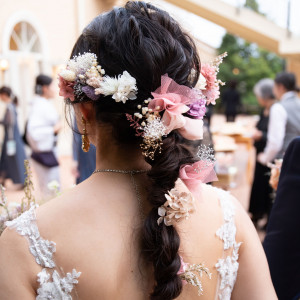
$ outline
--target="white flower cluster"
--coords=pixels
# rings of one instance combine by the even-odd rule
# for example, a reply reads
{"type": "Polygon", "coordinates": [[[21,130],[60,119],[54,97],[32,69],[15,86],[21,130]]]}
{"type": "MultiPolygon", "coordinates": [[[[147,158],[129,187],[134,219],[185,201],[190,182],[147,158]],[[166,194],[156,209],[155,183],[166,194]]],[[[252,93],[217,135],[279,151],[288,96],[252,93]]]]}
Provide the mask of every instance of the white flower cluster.
{"type": "Polygon", "coordinates": [[[154,118],[148,117],[146,126],[144,128],[144,132],[143,137],[146,138],[154,140],[161,140],[164,135],[166,135],[166,129],[163,123],[159,117],[152,117],[154,118]]]}
{"type": "Polygon", "coordinates": [[[61,71],[60,75],[64,80],[72,82],[76,81],[77,77],[82,82],[95,87],[99,87],[99,83],[98,81],[100,81],[102,76],[105,72],[97,62],[97,56],[92,53],[84,53],[84,54],[76,56],[72,59],[70,59],[67,65],[67,68],[61,71]],[[94,86],[96,80],[98,84],[94,86]],[[94,85],[89,83],[93,82],[94,85]]]}
{"type": "Polygon", "coordinates": [[[136,83],[136,79],[131,76],[127,71],[124,71],[122,75],[120,75],[117,77],[111,77],[107,76],[103,77],[103,79],[100,83],[100,87],[95,90],[95,94],[97,95],[102,94],[106,96],[111,95],[113,99],[117,102],[121,102],[126,103],[127,100],[133,100],[137,98],[136,95],[137,90],[136,83]]]}
{"type": "Polygon", "coordinates": [[[97,66],[97,57],[95,54],[88,52],[84,53],[84,54],[76,56],[72,59],[69,60],[68,64],[68,68],[69,70],[74,72],[76,75],[85,73],[93,66],[97,66]]]}
{"type": "Polygon", "coordinates": [[[136,99],[137,88],[136,83],[136,79],[134,78],[125,70],[122,74],[117,77],[113,77],[105,76],[105,71],[97,62],[97,56],[92,53],[84,53],[84,54],[76,56],[72,59],[70,59],[67,65],[67,68],[60,72],[60,76],[65,80],[69,82],[77,82],[83,85],[87,85],[94,89],[94,95],[102,95],[106,96],[111,95],[113,99],[117,102],[121,102],[125,103],[128,99],[132,100],[136,99]]]}

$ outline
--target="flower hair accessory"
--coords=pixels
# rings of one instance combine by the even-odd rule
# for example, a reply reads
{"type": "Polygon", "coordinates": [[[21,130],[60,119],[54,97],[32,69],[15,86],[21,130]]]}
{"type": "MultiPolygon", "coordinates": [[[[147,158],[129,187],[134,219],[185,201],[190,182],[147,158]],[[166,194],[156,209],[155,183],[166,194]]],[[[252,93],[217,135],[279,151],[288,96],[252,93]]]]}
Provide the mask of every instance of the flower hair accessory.
{"type": "Polygon", "coordinates": [[[97,63],[97,56],[93,53],[88,52],[74,57],[68,61],[66,69],[62,70],[59,74],[59,95],[72,102],[77,102],[86,101],[86,98],[95,101],[99,99],[100,95],[107,96],[111,96],[117,102],[121,102],[126,103],[127,100],[132,100],[136,99],[137,88],[135,79],[126,71],[116,77],[110,77],[105,74],[105,70],[97,63]]]}
{"type": "MultiPolygon", "coordinates": [[[[218,79],[217,80],[217,75],[219,71],[219,67],[223,60],[227,55],[227,52],[224,53],[218,56],[210,63],[204,63],[201,67],[199,80],[196,86],[197,89],[199,90],[206,102],[206,105],[210,104],[210,103],[214,105],[216,104],[216,99],[218,99],[220,95],[220,93],[219,89],[220,85],[225,85],[225,83],[218,79]]],[[[194,76],[195,70],[194,70],[190,76],[194,76]]]]}
{"type": "MultiPolygon", "coordinates": [[[[191,88],[178,84],[166,74],[161,77],[161,85],[156,91],[152,92],[152,98],[145,100],[145,106],[139,105],[136,107],[141,111],[134,114],[135,119],[131,117],[126,117],[133,123],[136,130],[136,135],[144,137],[141,147],[145,156],[153,160],[155,155],[156,151],[161,152],[162,141],[163,137],[168,135],[171,131],[176,130],[185,138],[191,140],[199,140],[203,138],[203,117],[206,111],[205,105],[210,103],[215,104],[215,100],[219,97],[219,85],[225,84],[216,78],[219,70],[219,66],[228,53],[224,53],[216,58],[211,64],[204,64],[201,71],[198,83],[195,88],[191,88]]],[[[190,76],[195,76],[196,72],[193,68],[190,76]]]]}
{"type": "Polygon", "coordinates": [[[158,215],[160,216],[157,221],[159,226],[163,221],[166,226],[170,226],[174,225],[174,222],[177,222],[183,219],[187,219],[191,216],[189,215],[194,212],[194,199],[191,193],[187,192],[181,192],[175,188],[165,194],[166,201],[163,205],[158,208],[158,215]]]}
{"type": "Polygon", "coordinates": [[[181,262],[181,266],[177,274],[181,277],[183,284],[190,284],[198,288],[198,294],[199,296],[203,295],[203,287],[200,278],[202,278],[203,274],[203,273],[207,275],[210,280],[212,275],[209,271],[209,270],[203,263],[199,264],[192,264],[186,263],[184,262],[182,257],[180,255],[181,262]]]}

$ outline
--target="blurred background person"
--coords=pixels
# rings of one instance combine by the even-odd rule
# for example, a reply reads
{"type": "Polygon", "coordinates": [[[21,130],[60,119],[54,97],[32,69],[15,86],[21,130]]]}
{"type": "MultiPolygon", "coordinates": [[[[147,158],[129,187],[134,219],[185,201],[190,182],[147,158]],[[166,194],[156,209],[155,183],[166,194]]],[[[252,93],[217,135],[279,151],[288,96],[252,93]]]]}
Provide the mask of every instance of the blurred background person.
{"type": "Polygon", "coordinates": [[[74,158],[72,172],[76,179],[76,184],[79,184],[90,176],[96,168],[96,150],[95,146],[91,144],[88,152],[84,152],[82,149],[82,142],[80,132],[79,134],[78,129],[76,121],[74,120],[73,124],[74,128],[73,135],[73,160],[74,158]]]}
{"type": "MultiPolygon", "coordinates": [[[[251,193],[249,211],[252,215],[252,221],[256,227],[259,220],[263,218],[266,214],[268,217],[272,204],[272,189],[269,183],[270,175],[270,169],[266,166],[257,161],[256,162],[254,176],[251,193]]],[[[273,93],[274,81],[266,78],[261,80],[255,85],[253,90],[259,104],[262,108],[259,120],[256,126],[256,129],[253,135],[254,142],[254,146],[256,149],[256,155],[264,151],[265,145],[266,147],[268,128],[270,110],[275,101],[275,97],[273,93]]]]}
{"type": "Polygon", "coordinates": [[[4,126],[4,140],[2,146],[2,152],[0,162],[0,172],[1,182],[3,185],[6,179],[11,179],[15,185],[16,184],[19,189],[23,189],[25,178],[25,172],[24,161],[26,158],[23,141],[19,131],[17,116],[17,112],[16,107],[18,103],[18,99],[17,98],[9,87],[3,86],[0,90],[0,99],[6,103],[6,110],[4,118],[0,123],[4,126]]]}
{"type": "Polygon", "coordinates": [[[36,79],[36,84],[35,89],[36,97],[34,98],[27,125],[27,140],[32,150],[32,155],[31,155],[33,167],[36,173],[41,193],[45,198],[53,193],[47,187],[48,183],[55,180],[59,184],[60,181],[59,176],[59,164],[57,158],[57,150],[56,146],[57,142],[57,136],[62,126],[59,120],[59,116],[54,106],[51,101],[55,94],[55,91],[52,78],[45,75],[39,75],[36,79]]]}
{"type": "Polygon", "coordinates": [[[228,84],[229,88],[226,89],[221,96],[222,104],[225,108],[225,113],[227,122],[234,122],[240,106],[241,105],[240,96],[239,92],[236,90],[237,86],[237,81],[233,80],[230,80],[228,84]]]}
{"type": "Polygon", "coordinates": [[[284,156],[275,200],[271,212],[267,229],[267,234],[263,244],[268,261],[270,269],[271,276],[277,295],[280,300],[296,300],[300,299],[300,237],[299,233],[300,223],[300,203],[299,199],[300,189],[300,137],[296,137],[290,144],[284,156]]]}
{"type": "Polygon", "coordinates": [[[272,161],[276,158],[282,158],[290,142],[296,137],[300,135],[300,100],[297,95],[297,91],[299,91],[296,85],[296,76],[292,73],[286,72],[282,72],[277,74],[275,79],[274,92],[275,97],[280,101],[272,106],[270,113],[269,127],[266,146],[263,152],[259,154],[258,159],[259,163],[266,164],[272,161]]]}

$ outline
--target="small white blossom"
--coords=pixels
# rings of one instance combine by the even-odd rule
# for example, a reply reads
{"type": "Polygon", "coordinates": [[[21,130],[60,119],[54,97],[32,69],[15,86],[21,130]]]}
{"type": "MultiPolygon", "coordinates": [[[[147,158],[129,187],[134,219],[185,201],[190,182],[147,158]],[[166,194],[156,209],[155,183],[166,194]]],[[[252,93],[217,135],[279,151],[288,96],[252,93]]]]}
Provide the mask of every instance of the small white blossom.
{"type": "Polygon", "coordinates": [[[65,69],[60,72],[60,76],[64,79],[68,81],[73,81],[71,82],[75,81],[76,77],[76,75],[73,71],[66,69],[65,69]]]}
{"type": "Polygon", "coordinates": [[[57,191],[58,190],[60,186],[58,182],[55,180],[53,180],[47,184],[48,189],[51,190],[57,191]]]}
{"type": "Polygon", "coordinates": [[[205,90],[206,89],[207,81],[206,83],[206,79],[200,72],[200,76],[197,84],[196,87],[201,90],[205,90]]]}

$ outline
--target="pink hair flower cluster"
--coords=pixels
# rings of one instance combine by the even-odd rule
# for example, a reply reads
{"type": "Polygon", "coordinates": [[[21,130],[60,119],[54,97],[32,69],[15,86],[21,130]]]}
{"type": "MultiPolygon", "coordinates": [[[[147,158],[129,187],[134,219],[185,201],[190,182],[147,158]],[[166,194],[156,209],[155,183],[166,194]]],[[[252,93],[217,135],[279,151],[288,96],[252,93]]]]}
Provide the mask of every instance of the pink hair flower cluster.
{"type": "Polygon", "coordinates": [[[59,82],[58,84],[59,88],[59,95],[65,98],[65,99],[68,98],[72,101],[74,101],[74,88],[75,82],[71,81],[68,81],[64,79],[60,74],[58,78],[59,82]]]}
{"type": "Polygon", "coordinates": [[[219,67],[223,60],[223,58],[227,56],[227,55],[226,51],[224,54],[220,55],[211,63],[204,63],[201,67],[199,81],[197,85],[199,92],[202,93],[202,94],[206,101],[206,105],[210,104],[210,103],[214,105],[216,104],[216,99],[218,99],[220,95],[219,86],[224,84],[222,81],[217,79],[217,75],[219,71],[219,67]]]}

